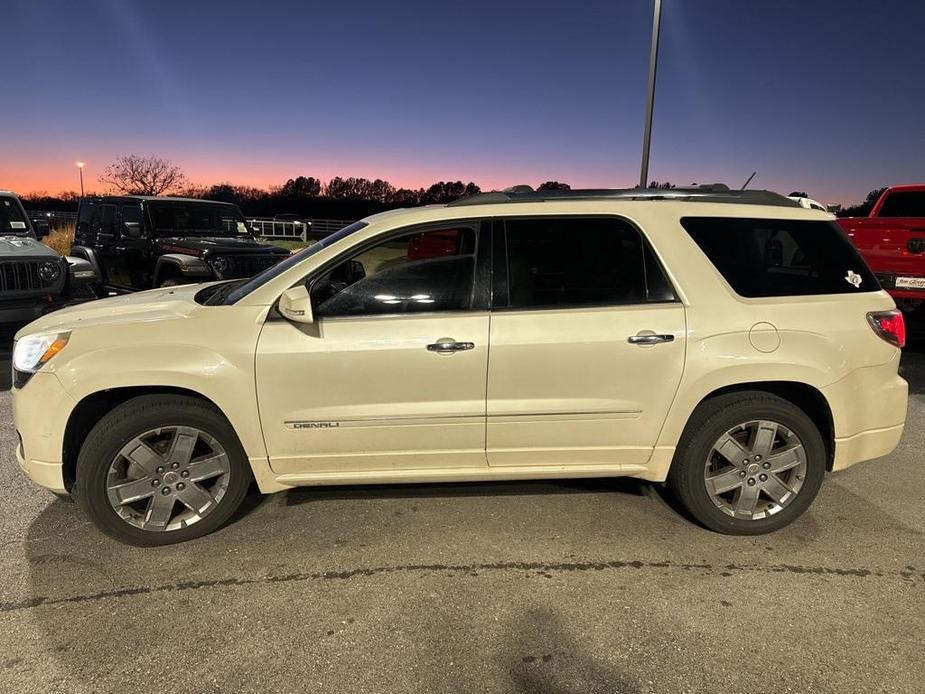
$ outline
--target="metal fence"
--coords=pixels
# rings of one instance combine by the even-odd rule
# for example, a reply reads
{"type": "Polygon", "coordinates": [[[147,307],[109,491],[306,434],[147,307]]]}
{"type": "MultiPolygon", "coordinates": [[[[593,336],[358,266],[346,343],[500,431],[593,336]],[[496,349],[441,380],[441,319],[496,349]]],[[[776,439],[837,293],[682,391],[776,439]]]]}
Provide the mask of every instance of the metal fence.
{"type": "Polygon", "coordinates": [[[51,222],[57,221],[76,222],[77,218],[77,211],[71,211],[37,210],[28,210],[27,212],[29,215],[30,219],[47,219],[51,222]]]}

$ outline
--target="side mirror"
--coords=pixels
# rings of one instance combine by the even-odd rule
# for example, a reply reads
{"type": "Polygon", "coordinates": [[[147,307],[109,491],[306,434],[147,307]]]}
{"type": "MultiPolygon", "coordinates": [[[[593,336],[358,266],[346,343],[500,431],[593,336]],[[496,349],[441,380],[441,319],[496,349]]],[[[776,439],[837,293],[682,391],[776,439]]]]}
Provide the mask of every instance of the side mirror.
{"type": "Polygon", "coordinates": [[[278,305],[280,313],[288,320],[298,323],[309,324],[313,323],[313,315],[310,296],[308,290],[303,283],[285,291],[280,298],[278,305]]]}
{"type": "Polygon", "coordinates": [[[122,227],[122,232],[125,237],[131,239],[136,239],[141,238],[142,234],[141,224],[138,222],[123,222],[122,227]]]}
{"type": "Polygon", "coordinates": [[[99,280],[95,268],[87,259],[70,256],[66,257],[69,268],[69,279],[72,284],[77,283],[93,283],[99,280]]]}
{"type": "Polygon", "coordinates": [[[48,219],[34,219],[32,222],[37,238],[41,239],[49,235],[50,231],[50,225],[48,219]]]}

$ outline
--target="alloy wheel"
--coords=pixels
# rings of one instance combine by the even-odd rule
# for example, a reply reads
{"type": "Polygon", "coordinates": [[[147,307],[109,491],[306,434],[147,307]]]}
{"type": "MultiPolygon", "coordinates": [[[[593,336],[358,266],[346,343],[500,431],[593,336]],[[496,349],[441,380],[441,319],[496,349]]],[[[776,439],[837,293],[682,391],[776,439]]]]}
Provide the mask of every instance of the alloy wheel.
{"type": "Polygon", "coordinates": [[[106,481],[106,491],[111,507],[122,520],[142,530],[156,532],[172,531],[190,526],[210,514],[218,505],[228,489],[231,473],[231,465],[226,451],[213,436],[196,428],[187,426],[171,426],[150,430],[135,437],[121,448],[110,464],[106,481]]]}
{"type": "Polygon", "coordinates": [[[807,469],[807,456],[802,442],[794,432],[778,422],[766,420],[752,420],[738,425],[728,430],[716,441],[707,457],[704,472],[704,481],[708,495],[715,506],[728,515],[742,520],[759,520],[770,517],[790,505],[799,493],[804,483],[807,469]]]}

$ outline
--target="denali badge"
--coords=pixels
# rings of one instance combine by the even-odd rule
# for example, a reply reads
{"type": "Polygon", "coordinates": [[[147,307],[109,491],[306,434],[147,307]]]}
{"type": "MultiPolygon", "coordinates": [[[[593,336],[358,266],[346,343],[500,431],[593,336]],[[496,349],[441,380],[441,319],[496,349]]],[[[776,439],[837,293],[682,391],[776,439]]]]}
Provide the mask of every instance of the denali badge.
{"type": "Polygon", "coordinates": [[[862,282],[862,278],[860,274],[856,273],[852,270],[848,270],[847,274],[845,278],[848,283],[852,284],[855,288],[859,288],[862,282]]]}
{"type": "Polygon", "coordinates": [[[290,421],[285,423],[286,427],[292,429],[330,429],[339,427],[339,422],[335,421],[290,421]]]}

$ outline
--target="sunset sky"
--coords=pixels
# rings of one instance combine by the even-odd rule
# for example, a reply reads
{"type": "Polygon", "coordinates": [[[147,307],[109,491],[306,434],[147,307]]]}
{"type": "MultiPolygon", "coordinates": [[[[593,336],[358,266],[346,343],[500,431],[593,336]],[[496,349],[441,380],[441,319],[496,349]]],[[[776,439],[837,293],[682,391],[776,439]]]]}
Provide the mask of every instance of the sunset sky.
{"type": "MultiPolygon", "coordinates": [[[[418,187],[439,180],[473,180],[485,189],[555,179],[580,187],[633,186],[638,178],[652,0],[493,2],[237,2],[109,0],[7,0],[2,8],[5,65],[0,114],[0,186],[22,193],[78,189],[76,160],[86,161],[85,186],[92,191],[102,168],[120,154],[158,155],[179,164],[195,184],[229,182],[269,188],[297,175],[382,177],[396,185],[418,187]]],[[[665,0],[650,178],[682,184],[719,181],[738,186],[756,169],[753,187],[804,191],[825,202],[855,203],[875,186],[925,181],[925,3],[902,0],[665,0]]]]}

